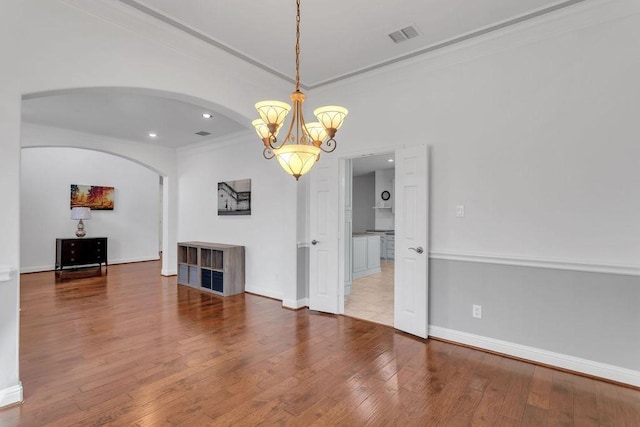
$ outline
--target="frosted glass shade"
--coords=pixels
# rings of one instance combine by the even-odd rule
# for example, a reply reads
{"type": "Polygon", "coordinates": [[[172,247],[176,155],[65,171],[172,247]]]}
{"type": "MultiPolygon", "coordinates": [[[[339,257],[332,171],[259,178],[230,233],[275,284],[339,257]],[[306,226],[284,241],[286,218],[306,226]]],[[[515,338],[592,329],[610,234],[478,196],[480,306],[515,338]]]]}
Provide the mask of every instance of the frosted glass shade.
{"type": "MultiPolygon", "coordinates": [[[[269,139],[270,139],[270,132],[268,127],[262,119],[257,119],[252,121],[252,125],[253,125],[257,133],[262,140],[269,139]]],[[[278,127],[275,131],[273,135],[275,137],[278,133],[280,128],[278,127]]]]}
{"type": "Polygon", "coordinates": [[[320,107],[314,110],[314,114],[318,120],[327,130],[332,129],[336,130],[340,128],[343,123],[344,119],[348,113],[348,109],[338,106],[327,106],[323,107],[320,107]]]}
{"type": "Polygon", "coordinates": [[[69,219],[76,220],[82,220],[91,219],[91,209],[87,207],[73,207],[71,210],[71,218],[69,219]]]}
{"type": "Polygon", "coordinates": [[[255,104],[255,107],[264,123],[268,125],[270,124],[275,125],[279,128],[284,121],[291,108],[289,104],[283,102],[270,100],[268,101],[262,101],[255,104]]]}
{"type": "Polygon", "coordinates": [[[320,142],[314,145],[318,146],[327,138],[327,134],[325,129],[323,125],[319,122],[312,122],[306,124],[306,129],[309,136],[314,142],[320,142]]]}
{"type": "Polygon", "coordinates": [[[297,180],[311,169],[315,163],[321,151],[319,148],[311,145],[295,144],[288,145],[285,145],[280,148],[273,150],[280,164],[285,171],[296,178],[297,180]]]}

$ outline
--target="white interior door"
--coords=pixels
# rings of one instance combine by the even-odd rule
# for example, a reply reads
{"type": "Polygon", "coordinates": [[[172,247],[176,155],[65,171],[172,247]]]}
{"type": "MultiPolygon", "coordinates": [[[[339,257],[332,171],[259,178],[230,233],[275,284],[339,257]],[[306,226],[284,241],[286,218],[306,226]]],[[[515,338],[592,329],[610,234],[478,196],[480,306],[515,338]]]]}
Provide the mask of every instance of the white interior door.
{"type": "Polygon", "coordinates": [[[309,235],[311,240],[310,251],[310,266],[309,309],[338,314],[339,300],[339,255],[339,160],[327,155],[317,163],[310,173],[310,231],[309,235]]]}
{"type": "Polygon", "coordinates": [[[396,150],[396,170],[395,193],[396,197],[395,257],[394,317],[394,328],[424,338],[428,336],[428,175],[427,146],[417,146],[396,150]]]}

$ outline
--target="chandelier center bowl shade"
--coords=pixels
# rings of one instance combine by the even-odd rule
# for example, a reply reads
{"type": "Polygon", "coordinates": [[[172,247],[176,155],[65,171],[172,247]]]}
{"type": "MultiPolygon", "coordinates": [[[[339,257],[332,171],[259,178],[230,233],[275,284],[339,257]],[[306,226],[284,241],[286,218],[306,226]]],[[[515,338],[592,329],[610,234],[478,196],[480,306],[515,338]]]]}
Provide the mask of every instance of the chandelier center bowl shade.
{"type": "Polygon", "coordinates": [[[293,106],[293,113],[287,134],[282,140],[278,141],[277,136],[288,114],[292,109],[291,105],[280,101],[270,100],[258,102],[255,106],[260,118],[251,122],[264,145],[263,156],[267,159],[277,158],[278,162],[286,172],[298,179],[310,170],[319,158],[321,152],[329,153],[335,151],[337,144],[335,137],[337,130],[341,127],[348,112],[346,108],[338,106],[328,106],[320,107],[314,110],[317,122],[305,123],[302,106],[306,96],[300,90],[300,75],[299,71],[300,57],[300,0],[296,0],[297,9],[296,20],[296,43],[295,48],[296,70],[296,81],[295,90],[290,96],[293,106]]]}

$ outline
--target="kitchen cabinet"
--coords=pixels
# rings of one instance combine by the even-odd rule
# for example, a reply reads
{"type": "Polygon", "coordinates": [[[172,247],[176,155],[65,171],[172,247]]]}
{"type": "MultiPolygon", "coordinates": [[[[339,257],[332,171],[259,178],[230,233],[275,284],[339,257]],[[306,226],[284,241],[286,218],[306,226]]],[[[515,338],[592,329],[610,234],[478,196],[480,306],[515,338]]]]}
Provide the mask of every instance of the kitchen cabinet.
{"type": "Polygon", "coordinates": [[[373,234],[362,234],[352,236],[352,252],[353,256],[352,267],[353,279],[355,279],[378,273],[381,271],[380,264],[380,239],[379,235],[373,234]]]}

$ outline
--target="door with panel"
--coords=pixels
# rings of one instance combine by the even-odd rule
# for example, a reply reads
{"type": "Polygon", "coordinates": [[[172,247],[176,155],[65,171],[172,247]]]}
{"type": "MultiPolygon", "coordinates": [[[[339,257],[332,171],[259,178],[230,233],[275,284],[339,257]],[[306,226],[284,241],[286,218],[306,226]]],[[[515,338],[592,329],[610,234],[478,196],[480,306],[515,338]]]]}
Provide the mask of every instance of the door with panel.
{"type": "Polygon", "coordinates": [[[396,210],[395,249],[394,328],[424,338],[428,336],[428,190],[428,154],[426,146],[416,146],[396,150],[396,180],[395,184],[396,210]]]}
{"type": "Polygon", "coordinates": [[[339,160],[334,157],[328,156],[316,164],[310,173],[310,214],[309,235],[311,239],[309,273],[310,277],[309,298],[309,309],[331,313],[338,313],[339,307],[339,285],[344,282],[339,276],[340,253],[339,248],[339,221],[338,217],[340,176],[339,175],[339,160]]]}

